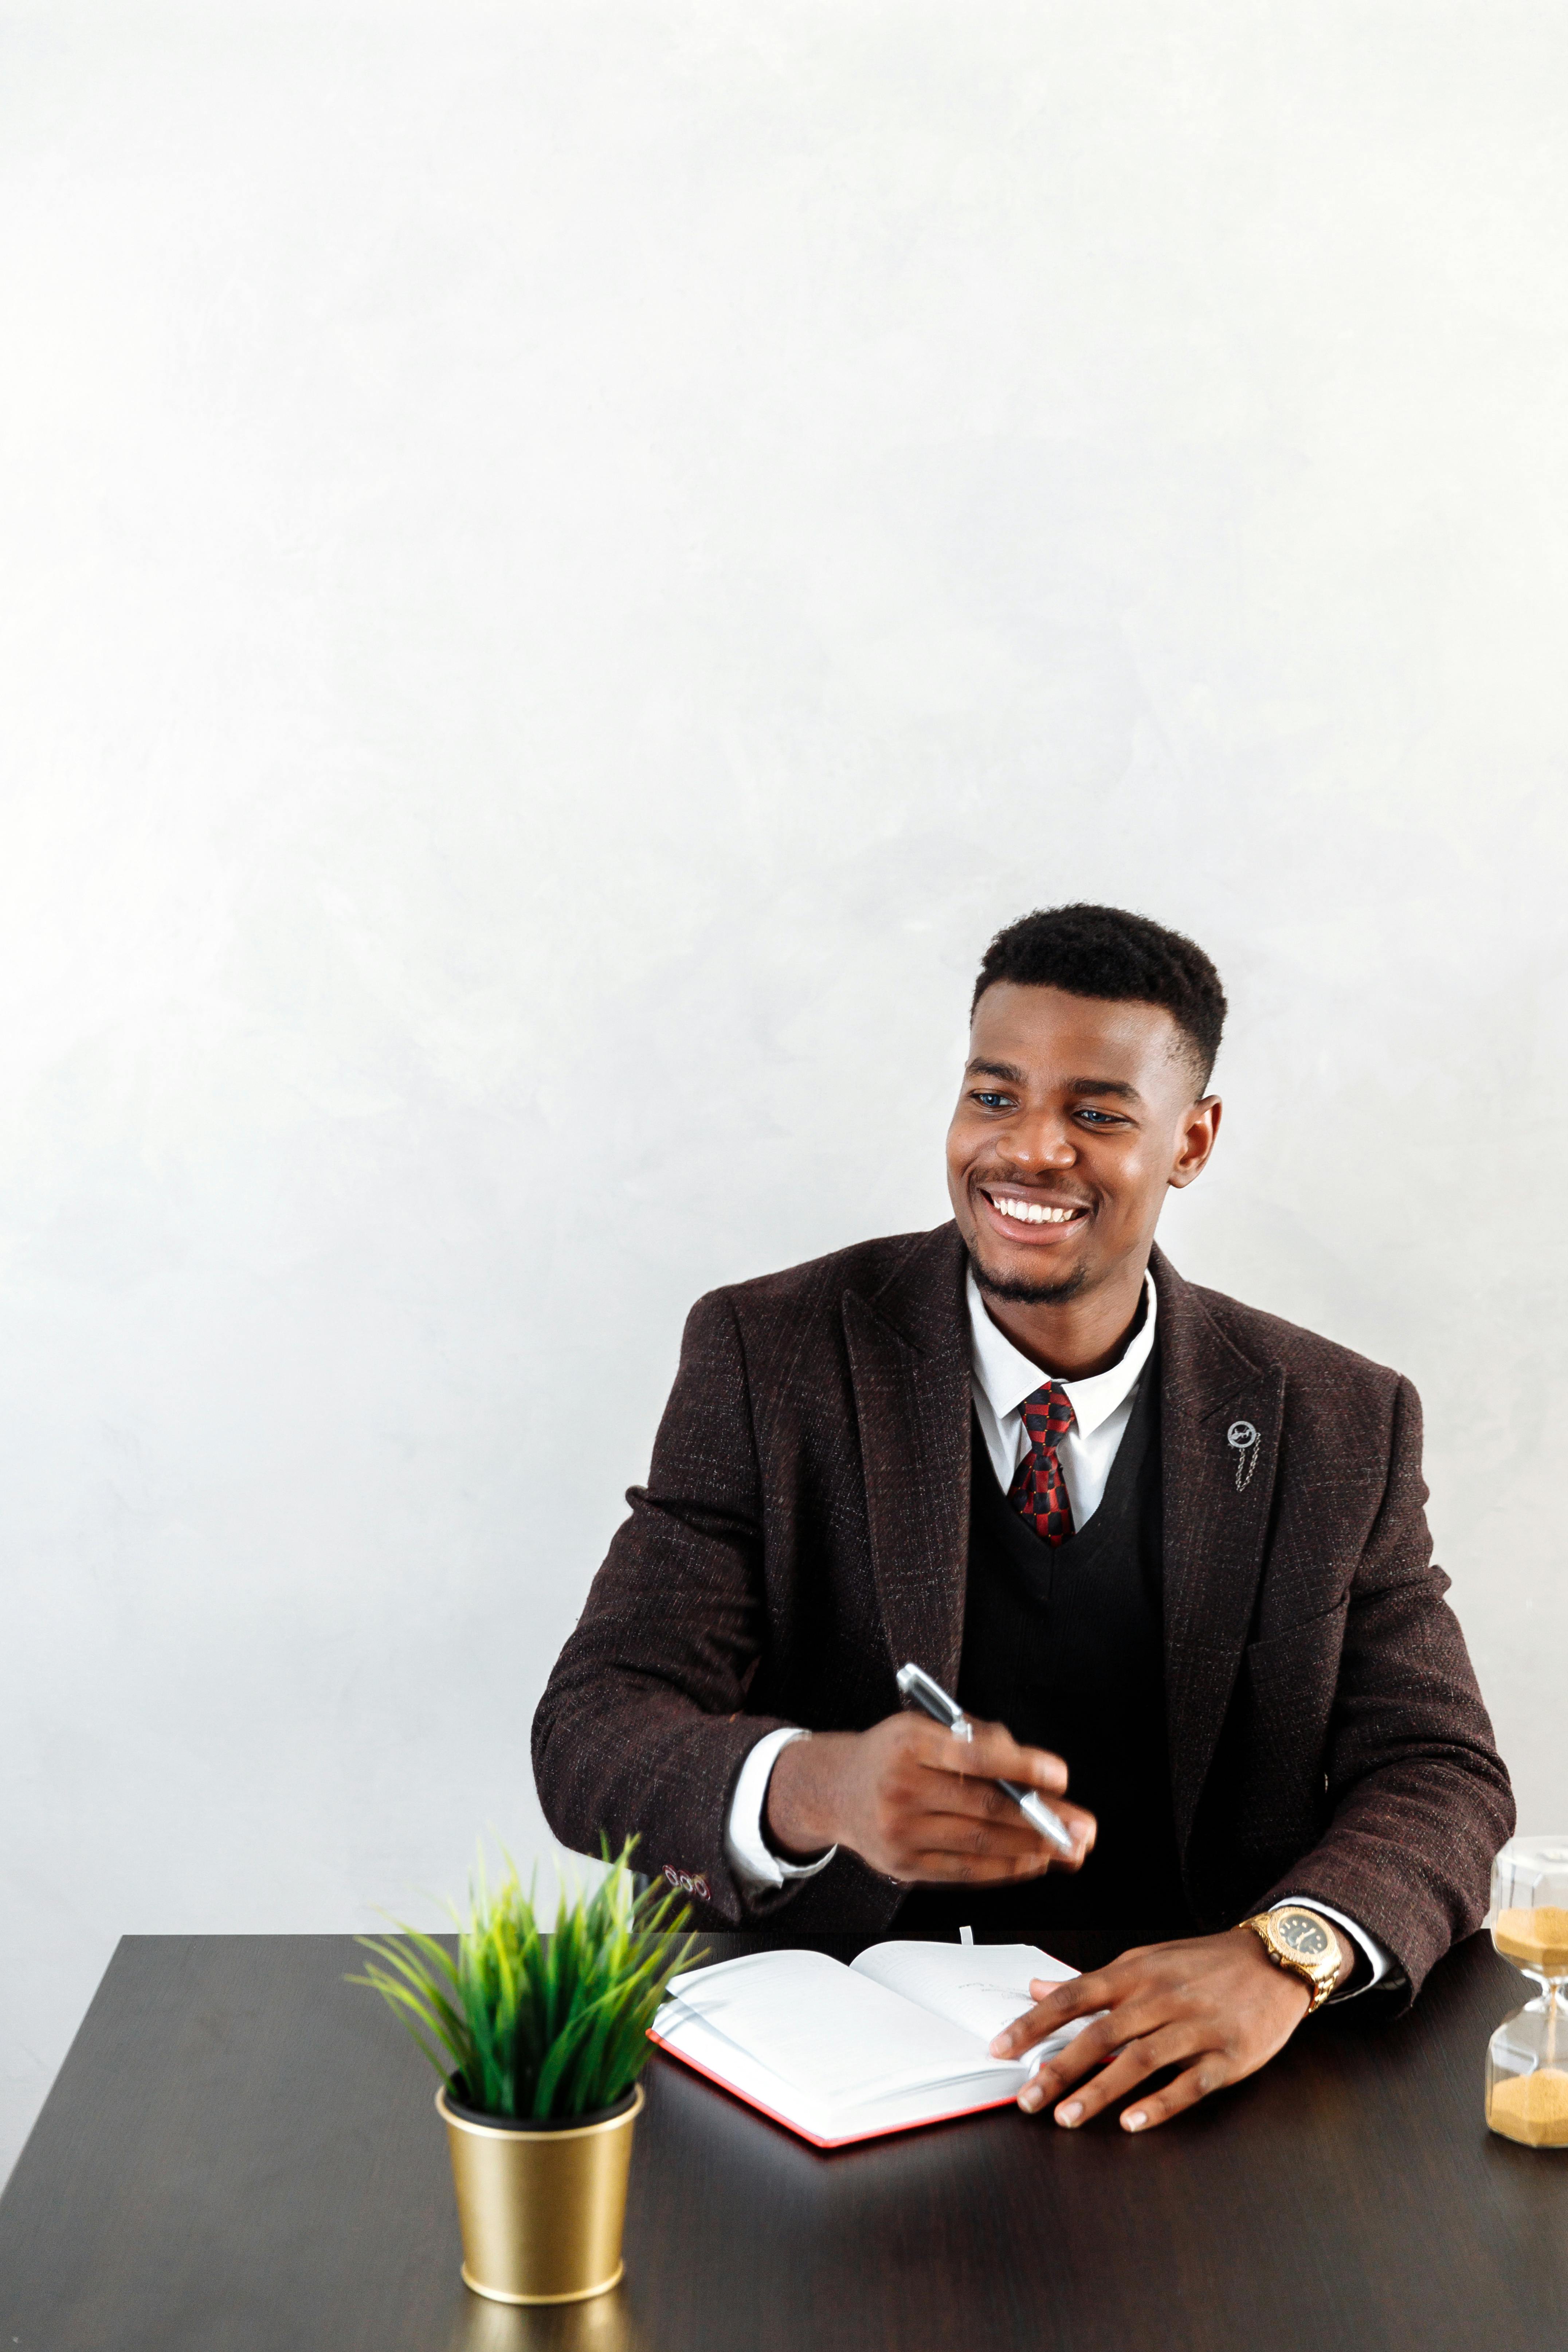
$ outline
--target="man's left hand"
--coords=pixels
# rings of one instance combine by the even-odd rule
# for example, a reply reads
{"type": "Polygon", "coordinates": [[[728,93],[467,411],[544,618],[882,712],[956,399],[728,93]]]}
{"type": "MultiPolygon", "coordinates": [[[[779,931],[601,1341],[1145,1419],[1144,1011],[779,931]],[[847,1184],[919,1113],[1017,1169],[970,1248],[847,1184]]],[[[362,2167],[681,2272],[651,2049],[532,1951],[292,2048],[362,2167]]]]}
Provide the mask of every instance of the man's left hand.
{"type": "MultiPolygon", "coordinates": [[[[1286,2042],[1309,2009],[1311,1990],[1301,1976],[1273,1962],[1252,1930],[1232,1930],[1222,1934],[1130,1949],[1110,1966],[1054,1987],[1036,1979],[1028,1988],[1037,2003],[990,2045],[994,2055],[1017,2058],[1074,2018],[1105,2011],[1041,2068],[1018,2096],[1021,2108],[1035,2113],[1055,2100],[1055,2120],[1070,2129],[1089,2120],[1155,2074],[1179,2067],[1174,2079],[1123,2111],[1120,2122],[1131,2132],[1152,2127],[1264,2065],[1286,2042]]],[[[1354,1950],[1342,1935],[1342,1984],[1353,1966],[1354,1950]]]]}

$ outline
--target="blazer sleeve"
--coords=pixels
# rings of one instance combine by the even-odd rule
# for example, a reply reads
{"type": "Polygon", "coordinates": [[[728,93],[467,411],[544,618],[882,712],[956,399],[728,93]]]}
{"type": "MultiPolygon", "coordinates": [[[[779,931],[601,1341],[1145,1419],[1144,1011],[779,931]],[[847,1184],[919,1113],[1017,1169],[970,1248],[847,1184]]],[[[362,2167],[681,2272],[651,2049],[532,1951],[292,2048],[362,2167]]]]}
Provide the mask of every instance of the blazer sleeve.
{"type": "Polygon", "coordinates": [[[647,1485],[628,1490],[631,1515],[617,1532],[543,1693],[532,1724],[532,1758],[540,1800],[552,1830],[572,1850],[596,1853],[603,1834],[616,1851],[629,1835],[638,1839],[635,1867],[654,1875],[668,1872],[726,1921],[752,1919],[777,1906],[784,1891],[746,1888],[731,1873],[724,1848],[730,1798],[747,1752],[781,1720],[743,1712],[746,1688],[764,1636],[761,1484],[744,1358],[733,1308],[721,1292],[700,1300],[686,1323],[678,1373],[656,1440],[647,1485]]]}
{"type": "Polygon", "coordinates": [[[1351,1584],[1326,1761],[1331,1822],[1320,1843],[1285,1875],[1267,1900],[1317,1895],[1360,1922],[1388,1948],[1403,1971],[1412,1996],[1444,1951],[1479,1927],[1488,1903],[1490,1860],[1515,1826],[1514,1801],[1458,1621],[1445,1599],[1449,1579],[1432,1563],[1421,1464],[1422,1411],[1413,1384],[1401,1379],[1394,1402],[1389,1472],[1381,1505],[1351,1584]]]}

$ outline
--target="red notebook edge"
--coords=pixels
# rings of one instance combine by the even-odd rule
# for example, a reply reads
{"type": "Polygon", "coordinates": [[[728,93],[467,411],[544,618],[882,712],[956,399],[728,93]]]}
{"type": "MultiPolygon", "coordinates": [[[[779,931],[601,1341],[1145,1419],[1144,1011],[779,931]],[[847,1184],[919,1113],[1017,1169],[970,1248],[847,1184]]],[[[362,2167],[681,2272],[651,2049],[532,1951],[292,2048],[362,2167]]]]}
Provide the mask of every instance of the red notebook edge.
{"type": "Polygon", "coordinates": [[[789,2132],[825,2152],[904,2132],[922,2129],[1016,2104],[1016,2090],[936,2115],[855,2132],[830,2140],[818,2136],[724,2080],[649,2028],[647,2035],[666,2055],[690,2069],[742,2104],[747,2105],[789,2132]]]}

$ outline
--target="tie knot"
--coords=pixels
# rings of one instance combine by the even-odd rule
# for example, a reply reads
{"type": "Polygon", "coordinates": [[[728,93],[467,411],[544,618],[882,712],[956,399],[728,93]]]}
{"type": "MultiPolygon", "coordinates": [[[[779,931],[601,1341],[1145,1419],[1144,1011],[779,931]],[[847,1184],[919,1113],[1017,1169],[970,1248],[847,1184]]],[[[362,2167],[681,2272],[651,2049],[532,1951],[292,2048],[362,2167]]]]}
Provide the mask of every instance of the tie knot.
{"type": "Polygon", "coordinates": [[[1060,1383],[1051,1381],[1043,1384],[1026,1399],[1022,1410],[1025,1424],[1034,1441],[1053,1444],[1073,1426],[1075,1416],[1073,1405],[1060,1383]]]}

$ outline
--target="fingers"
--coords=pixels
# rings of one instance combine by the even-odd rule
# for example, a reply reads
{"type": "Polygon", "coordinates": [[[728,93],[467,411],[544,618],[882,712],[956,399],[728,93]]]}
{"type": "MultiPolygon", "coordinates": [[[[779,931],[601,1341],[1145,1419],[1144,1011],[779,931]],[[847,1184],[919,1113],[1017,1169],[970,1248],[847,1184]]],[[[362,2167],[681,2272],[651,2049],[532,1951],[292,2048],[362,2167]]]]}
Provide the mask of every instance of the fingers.
{"type": "MultiPolygon", "coordinates": [[[[934,1812],[965,1815],[973,1819],[993,1819],[1019,1823],[1024,1818],[1016,1801],[1007,1795],[994,1780],[961,1774],[948,1769],[944,1756],[941,1769],[925,1768],[922,1760],[921,1775],[927,1802],[934,1812]]],[[[1061,1811],[1060,1801],[1052,1799],[1053,1808],[1061,1811]]]]}
{"type": "Polygon", "coordinates": [[[954,1822],[951,1842],[941,1835],[941,1822],[921,1824],[921,1839],[937,1832],[937,1843],[919,1847],[907,1860],[902,1874],[919,1882],[960,1885],[982,1885],[1031,1878],[1044,1874],[1057,1859],[1054,1849],[1025,1824],[1018,1839],[998,1832],[966,1832],[966,1826],[954,1822]]]}
{"type": "Polygon", "coordinates": [[[1095,1816],[1083,1808],[1058,1800],[1053,1806],[1073,1843],[1073,1852],[1069,1856],[1052,1846],[1052,1860],[1057,1867],[1069,1871],[1079,1870],[1097,1842],[1098,1823],[1095,1816]]]}
{"type": "MultiPolygon", "coordinates": [[[[1042,1979],[1032,1980],[1027,1990],[1036,1997],[1035,2006],[1019,2016],[992,2042],[990,2053],[1000,2058],[1019,2057],[1071,2020],[1111,2009],[1120,1997],[1124,1999],[1129,1990],[1124,1979],[1118,1979],[1113,1967],[1054,1984],[1042,1979]]],[[[1127,2039],[1126,2024],[1119,2031],[1118,2039],[1127,2039]]]]}
{"type": "Polygon", "coordinates": [[[1020,2096],[1020,2102],[1030,2113],[1058,2099],[1069,2087],[1090,2075],[1112,2059],[1127,2036],[1108,2019],[1100,2019],[1079,2033],[1061,2050],[1041,2064],[1020,2096]]]}
{"type": "Polygon", "coordinates": [[[1059,1986],[1031,1983],[1036,2004],[992,2044],[996,2055],[1016,2057],[1094,2004],[1101,2010],[1064,2049],[1042,2064],[1018,2098],[1028,2113],[1052,2106],[1058,2123],[1073,2129],[1129,2097],[1121,2119],[1127,2131],[1144,2131],[1258,2070],[1289,2041],[1308,2004],[1307,1990],[1256,1959],[1235,1932],[1143,1948],[1090,1976],[1059,1986]],[[1135,2095],[1147,2078],[1179,2069],[1171,2081],[1142,2096],[1135,2095]]]}
{"type": "Polygon", "coordinates": [[[1015,1801],[989,1783],[968,1788],[948,1780],[920,1811],[921,1816],[932,1829],[931,1843],[963,1851],[983,1829],[994,1831],[1003,1839],[1023,1838],[1046,1845],[1051,1856],[1065,1867],[1078,1868],[1097,1842],[1097,1819],[1084,1809],[1058,1800],[1053,1807],[1073,1843],[1070,1858],[1036,1829],[1015,1801]]]}
{"type": "Polygon", "coordinates": [[[1113,2010],[1119,2021],[1118,2041],[1125,2041],[1154,2021],[1144,2013],[1146,2003],[1163,2004],[1165,1999],[1162,1963],[1169,1954],[1180,1958],[1181,1945],[1131,1948],[1105,1967],[1058,1984],[1037,1979],[1027,1987],[1037,2005],[1016,2019],[991,2045],[994,2056],[1016,2057],[1076,2017],[1113,2010]]]}
{"type": "Polygon", "coordinates": [[[1000,1724],[973,1721],[970,1740],[958,1739],[934,1724],[921,1722],[914,1726],[930,1739],[922,1742],[922,1759],[935,1769],[963,1777],[987,1780],[1010,1779],[1051,1796],[1064,1793],[1068,1784],[1068,1768],[1062,1759],[1042,1748],[1021,1746],[1000,1724]]]}
{"type": "Polygon", "coordinates": [[[847,1740],[845,1759],[827,1758],[840,1767],[830,1803],[818,1806],[811,1820],[894,1881],[982,1885],[1039,1875],[1051,1866],[1076,1870],[1091,1848],[1098,1830],[1092,1815],[1060,1800],[1067,1767],[1045,1750],[1022,1748],[1000,1725],[979,1725],[973,1741],[963,1741],[925,1718],[900,1715],[847,1740]],[[1048,1792],[1073,1842],[1068,1854],[1037,1830],[997,1784],[998,1775],[1048,1792]]]}
{"type": "Polygon", "coordinates": [[[1072,2003],[1077,1983],[1061,1986],[1047,1992],[1036,1981],[1029,1986],[1030,1992],[1040,1990],[1045,1996],[994,2037],[990,2045],[990,2054],[999,2059],[1019,2058],[1080,2012],[1072,2003]]]}
{"type": "Polygon", "coordinates": [[[1137,2102],[1120,2117],[1123,2129],[1132,2132],[1152,2128],[1200,2102],[1205,2096],[1227,2084],[1231,2076],[1213,2053],[1206,2055],[1157,2092],[1137,2102]]]}
{"type": "MultiPolygon", "coordinates": [[[[1026,1822],[1017,1801],[993,1780],[964,1778],[947,1772],[926,1774],[929,1810],[936,1816],[965,1818],[972,1822],[994,1822],[1014,1827],[1026,1822]]],[[[1049,1802],[1074,1841],[1075,1853],[1071,1862],[1053,1845],[1051,1851],[1065,1865],[1076,1868],[1095,1843],[1099,1825],[1092,1813],[1062,1799],[1054,1797],[1049,1802]]]]}
{"type": "Polygon", "coordinates": [[[1016,1801],[992,1782],[962,1782],[948,1775],[937,1781],[932,1775],[932,1798],[920,1811],[925,1839],[931,1848],[962,1853],[976,1851],[1002,1852],[1005,1848],[1037,1851],[1058,1868],[1076,1872],[1094,1847],[1099,1831],[1096,1818],[1083,1808],[1058,1800],[1052,1803],[1071,1843],[1067,1853],[1032,1826],[1016,1801]]]}
{"type": "Polygon", "coordinates": [[[1078,2063],[1061,2069],[1056,2062],[1041,2070],[1019,2094],[1018,2105],[1025,2113],[1037,2113],[1052,2103],[1055,2122],[1073,2130],[1092,2120],[1153,2074],[1190,2061],[1169,2084],[1127,2106],[1120,2119],[1124,2130],[1138,2131],[1155,2126],[1238,2078],[1238,2070],[1225,2051],[1195,2047],[1194,2035],[1173,2027],[1150,2034],[1117,2051],[1093,2077],[1072,2087],[1070,2078],[1086,2071],[1078,2063]]]}
{"type": "MultiPolygon", "coordinates": [[[[1194,2038],[1175,2028],[1168,2028],[1135,2041],[1120,2050],[1091,2081],[1082,2082],[1067,2098],[1058,2098],[1054,2109],[1055,2120],[1070,2129],[1090,2120],[1162,2068],[1194,2058],[1194,2038]]],[[[1044,2105],[1047,2094],[1042,2091],[1031,2105],[1036,2110],[1044,2105]]]]}

